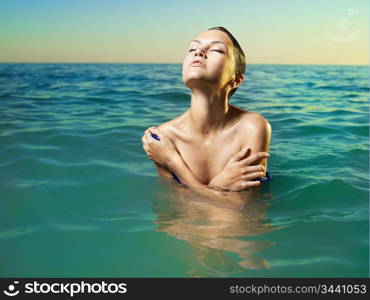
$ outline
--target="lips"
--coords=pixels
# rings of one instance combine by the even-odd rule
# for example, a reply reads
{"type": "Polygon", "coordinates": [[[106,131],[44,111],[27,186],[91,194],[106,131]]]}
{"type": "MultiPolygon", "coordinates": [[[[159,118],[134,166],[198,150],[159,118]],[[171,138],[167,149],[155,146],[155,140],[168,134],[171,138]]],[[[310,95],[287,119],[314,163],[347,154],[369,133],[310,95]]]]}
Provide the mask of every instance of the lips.
{"type": "Polygon", "coordinates": [[[190,65],[191,66],[205,66],[205,64],[202,60],[196,59],[197,60],[193,60],[190,65]]]}

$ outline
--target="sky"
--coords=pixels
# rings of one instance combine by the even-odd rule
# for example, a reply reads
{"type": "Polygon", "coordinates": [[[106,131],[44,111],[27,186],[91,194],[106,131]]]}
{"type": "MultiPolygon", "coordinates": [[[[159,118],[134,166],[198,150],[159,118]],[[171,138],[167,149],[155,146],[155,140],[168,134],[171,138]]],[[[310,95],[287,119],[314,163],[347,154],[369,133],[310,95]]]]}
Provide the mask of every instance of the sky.
{"type": "Polygon", "coordinates": [[[187,1],[162,0],[0,0],[0,62],[85,62],[108,63],[181,63],[186,52],[188,42],[200,32],[214,26],[224,26],[236,37],[246,54],[247,64],[320,64],[369,65],[369,0],[235,0],[231,1],[219,0],[187,1]]]}

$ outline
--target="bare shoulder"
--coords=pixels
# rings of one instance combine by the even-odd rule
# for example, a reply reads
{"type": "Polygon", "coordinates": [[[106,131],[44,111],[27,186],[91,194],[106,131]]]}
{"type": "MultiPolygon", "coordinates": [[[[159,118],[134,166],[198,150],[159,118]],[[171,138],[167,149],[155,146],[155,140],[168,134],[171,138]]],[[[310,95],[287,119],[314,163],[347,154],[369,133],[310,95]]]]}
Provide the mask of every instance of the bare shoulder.
{"type": "Polygon", "coordinates": [[[172,128],[174,124],[174,120],[176,119],[172,119],[157,126],[157,129],[166,133],[166,132],[170,130],[171,126],[172,128]]]}
{"type": "Polygon", "coordinates": [[[271,138],[271,132],[272,130],[269,121],[264,118],[261,114],[255,112],[240,110],[240,116],[238,124],[239,132],[238,136],[240,140],[243,147],[249,145],[252,149],[252,153],[257,152],[264,151],[268,151],[271,138]]]}
{"type": "Polygon", "coordinates": [[[184,114],[161,124],[157,126],[157,129],[170,136],[174,136],[177,131],[183,126],[183,118],[184,114]]]}
{"type": "Polygon", "coordinates": [[[272,128],[270,122],[261,115],[260,113],[248,111],[243,111],[242,116],[240,120],[240,124],[243,128],[256,131],[259,132],[267,132],[271,133],[272,128]]]}

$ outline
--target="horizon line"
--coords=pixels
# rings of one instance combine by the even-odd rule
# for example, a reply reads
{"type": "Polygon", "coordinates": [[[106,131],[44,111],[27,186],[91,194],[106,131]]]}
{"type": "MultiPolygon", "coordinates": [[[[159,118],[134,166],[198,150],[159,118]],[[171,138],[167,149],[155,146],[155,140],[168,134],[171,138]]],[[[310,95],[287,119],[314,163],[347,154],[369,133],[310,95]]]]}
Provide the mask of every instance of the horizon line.
{"type": "MultiPolygon", "coordinates": [[[[167,62],[72,62],[74,61],[68,62],[1,62],[0,60],[0,64],[176,64],[180,65],[183,63],[167,62]]],[[[369,66],[369,63],[365,64],[340,64],[320,63],[251,63],[246,65],[252,65],[316,65],[337,66],[369,66]]]]}

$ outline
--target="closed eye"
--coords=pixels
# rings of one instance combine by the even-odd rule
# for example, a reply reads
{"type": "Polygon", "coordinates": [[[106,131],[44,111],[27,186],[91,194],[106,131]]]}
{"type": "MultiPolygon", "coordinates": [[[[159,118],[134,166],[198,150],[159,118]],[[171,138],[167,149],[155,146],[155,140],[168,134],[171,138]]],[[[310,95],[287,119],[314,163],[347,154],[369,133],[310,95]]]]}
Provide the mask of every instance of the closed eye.
{"type": "MultiPolygon", "coordinates": [[[[225,53],[221,50],[214,50],[216,49],[210,51],[215,51],[221,53],[225,53]]],[[[196,50],[197,49],[191,49],[187,52],[192,52],[196,50]]]]}

